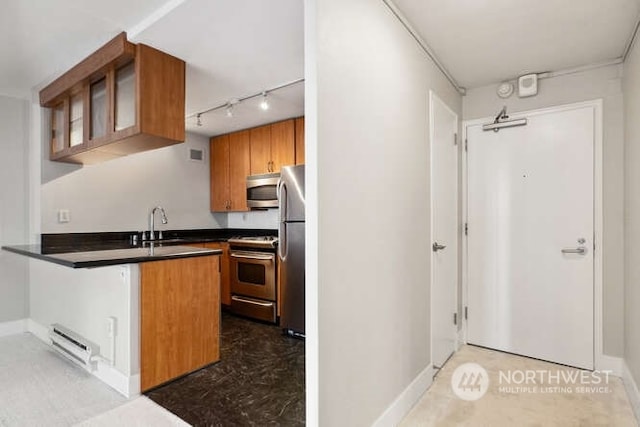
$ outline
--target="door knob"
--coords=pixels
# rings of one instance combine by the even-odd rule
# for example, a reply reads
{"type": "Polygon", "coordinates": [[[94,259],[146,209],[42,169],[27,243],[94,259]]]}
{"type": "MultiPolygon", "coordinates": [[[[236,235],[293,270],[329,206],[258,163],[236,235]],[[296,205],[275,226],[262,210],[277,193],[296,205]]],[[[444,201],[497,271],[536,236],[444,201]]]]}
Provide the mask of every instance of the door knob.
{"type": "Polygon", "coordinates": [[[432,250],[435,252],[439,251],[437,250],[442,250],[446,248],[446,246],[445,245],[441,245],[436,242],[434,242],[432,246],[432,250]]]}

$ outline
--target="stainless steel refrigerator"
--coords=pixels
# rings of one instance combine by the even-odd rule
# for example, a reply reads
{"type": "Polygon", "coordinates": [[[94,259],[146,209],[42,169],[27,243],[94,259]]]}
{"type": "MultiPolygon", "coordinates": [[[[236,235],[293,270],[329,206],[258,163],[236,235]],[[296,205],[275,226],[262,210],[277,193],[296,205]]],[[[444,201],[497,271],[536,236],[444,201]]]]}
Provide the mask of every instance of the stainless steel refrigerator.
{"type": "Polygon", "coordinates": [[[278,254],[280,262],[281,310],[280,326],[291,336],[304,337],[305,331],[305,194],[304,165],[282,167],[281,176],[278,186],[279,214],[279,233],[278,254]]]}

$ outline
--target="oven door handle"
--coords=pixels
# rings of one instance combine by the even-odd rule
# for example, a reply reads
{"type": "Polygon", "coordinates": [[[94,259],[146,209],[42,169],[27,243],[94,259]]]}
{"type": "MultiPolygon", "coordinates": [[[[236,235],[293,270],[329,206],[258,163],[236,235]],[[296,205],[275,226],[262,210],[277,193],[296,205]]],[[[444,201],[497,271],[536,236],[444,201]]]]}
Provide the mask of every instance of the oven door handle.
{"type": "Polygon", "coordinates": [[[252,259],[273,261],[275,256],[271,255],[253,254],[249,255],[233,253],[233,252],[229,255],[233,258],[252,259]]]}
{"type": "Polygon", "coordinates": [[[271,307],[274,305],[273,302],[261,302],[251,299],[247,299],[233,295],[231,298],[233,300],[245,303],[257,305],[265,307],[271,307]]]}

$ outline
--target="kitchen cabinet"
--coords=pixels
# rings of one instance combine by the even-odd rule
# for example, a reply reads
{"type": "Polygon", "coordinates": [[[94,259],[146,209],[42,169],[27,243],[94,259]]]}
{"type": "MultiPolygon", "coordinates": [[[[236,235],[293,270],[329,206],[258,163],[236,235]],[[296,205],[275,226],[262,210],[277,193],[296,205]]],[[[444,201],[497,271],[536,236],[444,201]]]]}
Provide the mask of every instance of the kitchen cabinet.
{"type": "Polygon", "coordinates": [[[305,122],[304,117],[300,117],[295,119],[295,165],[305,164],[305,142],[304,138],[305,132],[305,122]]]}
{"type": "Polygon", "coordinates": [[[229,257],[230,248],[228,242],[213,242],[209,243],[205,243],[203,247],[210,249],[219,249],[223,252],[220,258],[220,296],[221,304],[225,306],[230,306],[231,302],[231,275],[229,257]]]}
{"type": "Polygon", "coordinates": [[[286,120],[251,129],[250,133],[251,161],[251,175],[278,172],[279,172],[282,166],[295,164],[295,123],[293,119],[286,120]]]}
{"type": "Polygon", "coordinates": [[[210,185],[211,199],[211,212],[248,211],[246,196],[246,178],[250,173],[250,131],[241,131],[212,138],[210,144],[210,171],[211,181],[210,185]]]}
{"type": "Polygon", "coordinates": [[[84,164],[95,163],[134,153],[183,142],[185,137],[185,62],[144,44],[133,44],[126,40],[126,33],[122,33],[43,89],[40,93],[40,105],[51,109],[50,160],[84,164]]]}
{"type": "Polygon", "coordinates": [[[141,342],[140,346],[141,390],[145,391],[210,364],[219,360],[220,356],[219,338],[220,318],[220,256],[205,256],[140,263],[140,312],[141,342]]]}
{"type": "Polygon", "coordinates": [[[269,125],[250,129],[250,175],[262,174],[271,172],[271,126],[269,125]]]}
{"type": "Polygon", "coordinates": [[[210,189],[210,207],[213,212],[248,211],[246,196],[246,177],[250,175],[279,172],[282,166],[304,163],[304,118],[298,118],[283,121],[214,137],[210,141],[210,174],[211,178],[210,189]]]}

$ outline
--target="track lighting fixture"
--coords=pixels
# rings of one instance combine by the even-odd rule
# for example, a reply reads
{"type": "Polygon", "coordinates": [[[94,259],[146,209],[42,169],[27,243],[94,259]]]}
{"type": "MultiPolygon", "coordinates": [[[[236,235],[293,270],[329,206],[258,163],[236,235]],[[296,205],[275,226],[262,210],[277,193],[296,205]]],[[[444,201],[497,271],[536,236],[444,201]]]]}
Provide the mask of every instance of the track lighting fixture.
{"type": "Polygon", "coordinates": [[[226,102],[202,111],[193,113],[186,116],[186,120],[195,117],[197,126],[202,126],[201,115],[224,108],[226,111],[226,117],[233,117],[235,105],[247,100],[259,97],[262,97],[260,104],[260,107],[264,112],[270,108],[270,104],[268,98],[268,93],[304,82],[304,77],[299,79],[276,86],[251,95],[239,98],[233,98],[226,102]]]}

